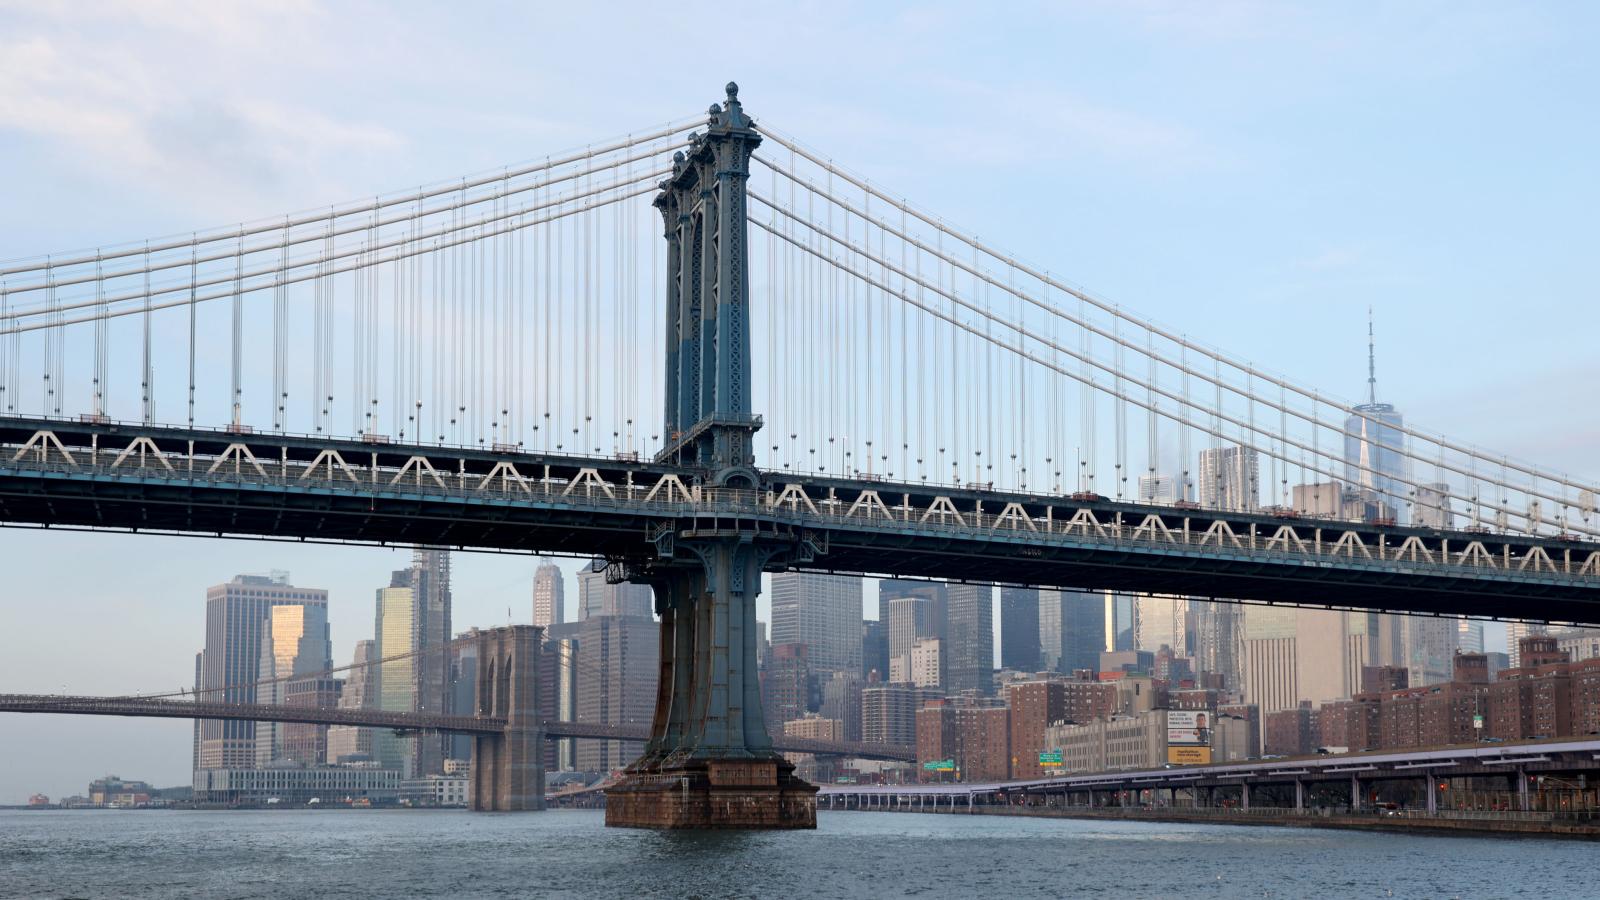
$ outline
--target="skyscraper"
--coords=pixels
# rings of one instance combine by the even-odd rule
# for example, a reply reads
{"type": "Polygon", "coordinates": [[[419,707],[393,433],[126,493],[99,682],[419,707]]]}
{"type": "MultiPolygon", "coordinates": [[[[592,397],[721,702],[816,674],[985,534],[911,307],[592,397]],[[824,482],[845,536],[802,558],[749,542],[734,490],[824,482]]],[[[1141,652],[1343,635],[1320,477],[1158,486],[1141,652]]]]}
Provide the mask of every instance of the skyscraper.
{"type": "MultiPolygon", "coordinates": [[[[452,623],[451,560],[448,550],[416,549],[410,569],[410,583],[417,603],[415,649],[418,655],[415,711],[423,713],[444,714],[451,712],[451,656],[449,646],[453,633],[452,623]]],[[[422,733],[416,738],[414,770],[417,777],[443,773],[450,736],[435,733],[422,733]]]]}
{"type": "MultiPolygon", "coordinates": [[[[771,643],[775,646],[792,643],[804,643],[807,647],[806,658],[812,675],[825,681],[836,672],[858,673],[862,665],[861,627],[863,582],[860,577],[793,572],[784,572],[771,576],[771,643]]],[[[781,723],[767,723],[776,733],[781,727],[781,723]]]]}
{"type": "MultiPolygon", "coordinates": [[[[269,575],[239,575],[227,583],[206,589],[206,640],[200,663],[200,689],[207,700],[237,703],[256,703],[265,700],[255,686],[262,673],[262,649],[274,606],[319,607],[326,623],[327,591],[293,586],[285,572],[269,575]]],[[[257,762],[257,723],[210,720],[199,723],[195,760],[200,769],[252,768],[257,762]]],[[[316,637],[326,639],[326,628],[316,637]]]]}
{"type": "Polygon", "coordinates": [[[1115,652],[1136,649],[1137,621],[1138,608],[1135,596],[1107,591],[1103,593],[1105,610],[1104,624],[1105,628],[1104,642],[1106,651],[1115,652]]]}
{"type": "Polygon", "coordinates": [[[547,627],[564,623],[564,582],[560,568],[546,559],[537,567],[534,580],[533,599],[533,625],[547,627]]]}
{"type": "Polygon", "coordinates": [[[1068,674],[1082,669],[1098,671],[1100,653],[1106,650],[1106,606],[1103,595],[1098,592],[1041,590],[1039,594],[1041,657],[1041,669],[1068,674]]]}
{"type": "MultiPolygon", "coordinates": [[[[591,615],[576,626],[577,653],[576,721],[593,724],[649,726],[655,706],[659,658],[659,626],[651,617],[635,615],[591,615]]],[[[621,768],[636,759],[644,747],[639,741],[577,740],[575,764],[579,770],[605,772],[621,768]]]]}
{"type": "Polygon", "coordinates": [[[1186,656],[1192,651],[1189,633],[1189,598],[1167,595],[1151,595],[1135,597],[1135,636],[1133,649],[1155,652],[1165,646],[1171,648],[1178,656],[1186,656]]]}
{"type": "Polygon", "coordinates": [[[864,683],[860,676],[852,673],[835,673],[822,687],[822,700],[819,712],[824,719],[836,719],[843,723],[843,741],[861,741],[862,692],[864,683]]]}
{"type": "MultiPolygon", "coordinates": [[[[1242,694],[1245,702],[1257,705],[1262,714],[1297,707],[1302,694],[1298,681],[1299,670],[1296,641],[1296,609],[1287,607],[1251,606],[1244,609],[1242,640],[1244,656],[1242,694]]],[[[1338,647],[1342,646],[1342,628],[1341,633],[1324,636],[1324,640],[1338,647]]]]}
{"type": "Polygon", "coordinates": [[[889,624],[890,605],[895,598],[914,597],[925,599],[931,604],[929,615],[935,631],[927,636],[941,637],[945,613],[945,584],[937,582],[927,582],[888,579],[879,581],[878,614],[879,621],[889,624]]]}
{"type": "MultiPolygon", "coordinates": [[[[475,641],[457,643],[451,650],[451,709],[458,714],[474,714],[476,701],[476,682],[478,670],[478,645],[475,641]]],[[[450,759],[470,761],[473,739],[471,735],[457,734],[448,738],[446,757],[450,759]]],[[[458,640],[476,633],[476,628],[455,636],[458,640]]],[[[545,659],[547,654],[541,653],[541,664],[545,659]]]]}
{"type": "Polygon", "coordinates": [[[946,619],[942,645],[945,674],[944,685],[946,692],[953,695],[964,691],[975,690],[984,695],[991,695],[994,690],[994,647],[993,612],[994,590],[991,584],[965,584],[951,583],[946,586],[946,619]]]}
{"type": "Polygon", "coordinates": [[[653,618],[654,610],[654,593],[648,585],[625,582],[613,584],[606,580],[606,562],[602,559],[597,558],[578,572],[579,602],[579,621],[596,616],[627,616],[653,618]]]}
{"type": "Polygon", "coordinates": [[[936,610],[934,603],[925,596],[902,596],[892,598],[888,604],[888,671],[882,674],[885,681],[909,682],[912,650],[919,639],[937,638],[938,630],[933,618],[936,610]]]}
{"type": "Polygon", "coordinates": [[[875,672],[878,681],[888,681],[890,672],[889,625],[888,621],[866,620],[862,625],[863,663],[860,675],[863,683],[871,681],[875,672]]]}
{"type": "Polygon", "coordinates": [[[1466,653],[1480,654],[1485,652],[1485,631],[1483,622],[1465,618],[1456,619],[1457,634],[1457,644],[1460,652],[1466,653]]]}
{"type": "Polygon", "coordinates": [[[1003,668],[1033,673],[1039,669],[1041,648],[1040,631],[1040,594],[1036,589],[1007,587],[1000,590],[1001,620],[1001,664],[1003,668]]]}
{"type": "Polygon", "coordinates": [[[761,678],[764,720],[770,735],[783,735],[785,722],[802,718],[812,707],[815,682],[808,659],[809,646],[802,642],[774,642],[769,660],[761,678]]]}
{"type": "Polygon", "coordinates": [[[1369,520],[1387,520],[1405,524],[1410,493],[1405,483],[1409,476],[1409,465],[1404,453],[1403,415],[1391,404],[1378,402],[1376,391],[1374,333],[1369,309],[1368,403],[1355,406],[1345,425],[1345,477],[1348,484],[1359,491],[1367,507],[1369,520]]]}
{"type": "Polygon", "coordinates": [[[1138,480],[1138,498],[1141,502],[1165,505],[1171,505],[1180,500],[1188,500],[1186,486],[1180,487],[1180,478],[1175,475],[1141,475],[1138,480]]]}
{"type": "Polygon", "coordinates": [[[1223,690],[1237,693],[1243,690],[1242,608],[1236,603],[1191,600],[1189,604],[1193,620],[1193,649],[1197,673],[1221,676],[1223,690]]]}
{"type": "MultiPolygon", "coordinates": [[[[377,674],[372,708],[393,712],[414,712],[417,704],[418,657],[402,655],[415,652],[418,623],[416,592],[410,585],[409,569],[392,573],[390,586],[378,589],[375,598],[374,650],[377,674]]],[[[382,767],[401,771],[404,778],[417,777],[414,736],[402,736],[385,728],[374,733],[373,755],[382,767]]]]}
{"type": "Polygon", "coordinates": [[[1254,448],[1233,446],[1204,449],[1200,454],[1198,486],[1200,507],[1236,511],[1253,511],[1259,508],[1259,456],[1254,448]]]}
{"type": "Polygon", "coordinates": [[[1449,483],[1439,482],[1417,486],[1413,513],[1413,523],[1420,527],[1443,529],[1456,528],[1449,483]]]}
{"type": "MultiPolygon", "coordinates": [[[[554,670],[554,717],[561,721],[577,721],[578,690],[582,677],[579,667],[580,647],[576,638],[553,638],[545,642],[541,661],[548,659],[554,670]]],[[[572,771],[577,769],[576,742],[571,738],[555,741],[553,768],[557,771],[572,771]]]]}
{"type": "MultiPolygon", "coordinates": [[[[267,609],[262,631],[258,681],[257,702],[283,706],[296,679],[324,672],[332,667],[332,649],[325,597],[321,602],[279,603],[267,609]]],[[[285,740],[289,727],[288,723],[262,722],[257,724],[256,747],[256,766],[265,767],[275,760],[287,757],[285,740]]],[[[297,704],[321,702],[317,697],[306,698],[307,690],[303,686],[297,693],[297,704]]]]}
{"type": "Polygon", "coordinates": [[[1411,686],[1449,682],[1453,673],[1453,660],[1458,646],[1458,630],[1456,621],[1451,618],[1413,615],[1409,616],[1395,616],[1402,624],[1402,641],[1406,654],[1402,664],[1407,668],[1411,686]]]}
{"type": "MultiPolygon", "coordinates": [[[[377,698],[378,667],[371,664],[377,660],[374,640],[362,640],[356,642],[352,656],[352,664],[338,703],[338,709],[370,709],[377,698]]],[[[329,727],[327,757],[328,763],[340,763],[355,757],[372,758],[374,750],[374,730],[366,727],[340,725],[329,727]]]]}

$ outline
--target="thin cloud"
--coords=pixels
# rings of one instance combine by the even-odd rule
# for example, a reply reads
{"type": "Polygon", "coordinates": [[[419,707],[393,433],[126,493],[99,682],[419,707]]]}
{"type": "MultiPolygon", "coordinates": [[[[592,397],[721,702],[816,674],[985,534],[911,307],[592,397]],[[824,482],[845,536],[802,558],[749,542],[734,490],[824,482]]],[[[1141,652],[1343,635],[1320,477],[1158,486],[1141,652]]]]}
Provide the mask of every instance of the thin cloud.
{"type": "MultiPolygon", "coordinates": [[[[380,125],[337,117],[321,109],[281,99],[278,73],[291,64],[282,47],[296,38],[293,14],[316,17],[310,4],[267,10],[243,5],[163,2],[112,8],[85,27],[50,6],[15,29],[16,38],[0,39],[0,129],[28,134],[50,142],[109,177],[137,179],[148,188],[208,211],[237,210],[276,211],[275,190],[292,174],[302,183],[331,161],[396,149],[405,142],[399,134],[380,125]],[[259,94],[253,85],[275,90],[273,96],[259,94]]],[[[329,182],[330,196],[341,197],[349,191],[329,182]]]]}

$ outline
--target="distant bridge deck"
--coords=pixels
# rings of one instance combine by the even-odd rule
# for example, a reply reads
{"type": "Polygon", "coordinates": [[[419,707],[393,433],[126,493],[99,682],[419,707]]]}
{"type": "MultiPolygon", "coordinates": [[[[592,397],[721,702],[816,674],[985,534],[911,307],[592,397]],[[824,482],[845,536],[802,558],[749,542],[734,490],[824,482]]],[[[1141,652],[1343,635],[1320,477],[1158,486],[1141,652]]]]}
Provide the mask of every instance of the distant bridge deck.
{"type": "MultiPolygon", "coordinates": [[[[0,712],[285,722],[473,734],[497,734],[506,729],[504,718],[421,714],[365,709],[322,708],[147,698],[56,695],[0,694],[0,712]]],[[[915,761],[915,751],[913,747],[855,742],[834,742],[774,735],[773,745],[778,751],[897,761],[915,761]]],[[[547,739],[567,738],[642,741],[649,739],[649,726],[628,724],[614,725],[548,720],[540,724],[547,739]]]]}
{"type": "Polygon", "coordinates": [[[644,562],[671,550],[675,536],[736,525],[809,548],[795,566],[810,570],[1009,583],[1055,588],[1116,590],[1423,613],[1600,622],[1600,545],[1558,536],[1508,535],[1130,503],[1084,496],[1071,497],[765,471],[757,491],[711,488],[695,483],[695,470],[661,463],[488,448],[419,445],[108,422],[80,422],[0,416],[0,523],[583,554],[644,562]]]}

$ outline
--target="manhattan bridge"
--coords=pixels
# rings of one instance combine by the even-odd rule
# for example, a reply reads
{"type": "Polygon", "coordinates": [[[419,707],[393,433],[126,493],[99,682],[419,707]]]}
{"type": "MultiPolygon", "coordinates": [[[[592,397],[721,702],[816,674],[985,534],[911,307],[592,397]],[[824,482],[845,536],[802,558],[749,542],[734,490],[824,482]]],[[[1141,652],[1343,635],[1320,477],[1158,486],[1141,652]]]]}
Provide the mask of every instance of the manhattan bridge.
{"type": "MultiPolygon", "coordinates": [[[[766,730],[755,666],[755,602],[764,572],[800,570],[1544,621],[1593,621],[1600,588],[1596,485],[1405,424],[1376,403],[1352,404],[1140,317],[986,242],[746,113],[734,84],[709,112],[559,155],[420,188],[234,226],[0,264],[0,523],[20,525],[603,556],[611,578],[651,585],[662,629],[658,699],[644,754],[607,793],[608,823],[653,826],[794,827],[815,824],[814,788],[795,778],[766,730]],[[1140,482],[1171,486],[1164,503],[1140,498],[1140,482]]],[[[532,628],[487,632],[476,714],[414,725],[480,734],[473,784],[478,808],[536,808],[543,802],[538,740],[567,726],[530,719],[532,628]]],[[[103,698],[9,698],[0,710],[240,717],[263,710],[121,708],[103,698]]]]}

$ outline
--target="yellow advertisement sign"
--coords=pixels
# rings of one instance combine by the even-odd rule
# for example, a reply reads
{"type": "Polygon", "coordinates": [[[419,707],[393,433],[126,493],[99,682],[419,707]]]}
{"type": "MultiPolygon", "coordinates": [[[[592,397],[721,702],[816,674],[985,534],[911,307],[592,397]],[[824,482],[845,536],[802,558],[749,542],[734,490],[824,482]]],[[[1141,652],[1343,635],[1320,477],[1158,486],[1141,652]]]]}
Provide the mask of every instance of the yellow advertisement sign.
{"type": "Polygon", "coordinates": [[[1212,748],[1208,746],[1193,746],[1169,745],[1168,752],[1168,763],[1175,765],[1201,765],[1210,764],[1212,760],[1212,748]]]}

